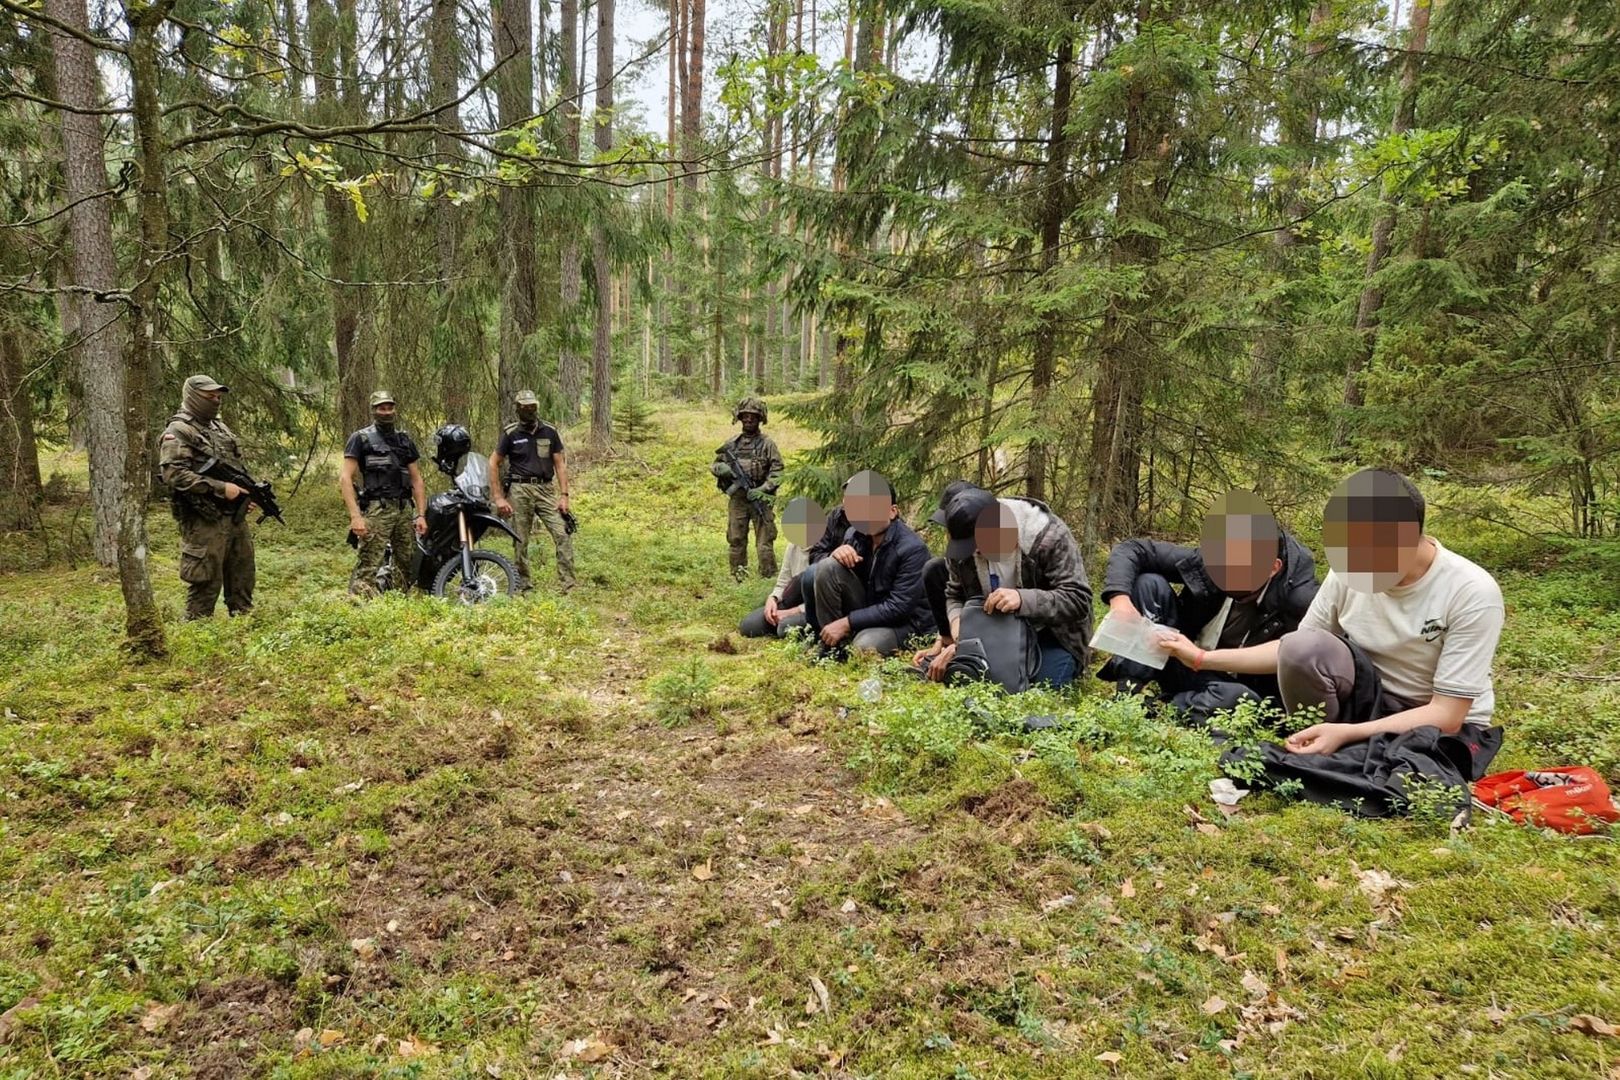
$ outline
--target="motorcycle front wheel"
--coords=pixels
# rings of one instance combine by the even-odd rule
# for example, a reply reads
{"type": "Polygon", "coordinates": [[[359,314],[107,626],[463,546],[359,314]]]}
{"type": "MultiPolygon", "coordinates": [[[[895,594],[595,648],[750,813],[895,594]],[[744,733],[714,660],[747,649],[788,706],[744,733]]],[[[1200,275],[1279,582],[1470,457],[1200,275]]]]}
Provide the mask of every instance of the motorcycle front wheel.
{"type": "Polygon", "coordinates": [[[432,596],[451,598],[468,605],[482,603],[500,595],[512,596],[517,592],[517,571],[509,560],[491,551],[476,549],[471,552],[472,579],[464,580],[460,555],[451,558],[439,569],[432,587],[432,596]]]}

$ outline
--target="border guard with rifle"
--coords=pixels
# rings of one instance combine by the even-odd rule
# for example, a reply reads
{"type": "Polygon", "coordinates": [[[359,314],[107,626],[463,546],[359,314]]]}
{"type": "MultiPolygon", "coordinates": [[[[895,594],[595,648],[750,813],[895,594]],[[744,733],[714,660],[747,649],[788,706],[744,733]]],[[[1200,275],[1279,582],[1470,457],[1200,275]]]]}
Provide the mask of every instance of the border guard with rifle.
{"type": "Polygon", "coordinates": [[[229,388],[207,376],[193,374],[183,384],[181,409],[171,418],[159,441],[159,468],[162,481],[170,488],[172,509],[180,531],[179,577],[189,586],[185,610],[187,620],[211,617],[223,589],[227,611],[233,616],[245,614],[252,608],[256,569],[252,532],[245,516],[254,504],[267,516],[281,517],[269,484],[255,482],[244,469],[236,436],[219,417],[222,398],[229,388]]]}
{"type": "Polygon", "coordinates": [[[720,447],[711,468],[720,490],[729,494],[727,537],[732,574],[740,578],[746,575],[749,522],[754,522],[759,574],[771,579],[778,573],[774,545],[776,530],[772,501],[785,466],[777,445],[759,429],[767,421],[767,408],[761,398],[750,396],[740,402],[734,412],[734,419],[742,424],[743,430],[720,447]]]}
{"type": "MultiPolygon", "coordinates": [[[[356,596],[375,595],[377,572],[391,544],[396,567],[412,566],[414,537],[427,532],[425,487],[418,464],[419,452],[411,436],[397,427],[397,403],[389,390],[377,390],[370,396],[373,424],[350,435],[345,447],[339,487],[350,515],[351,542],[357,547],[358,556],[349,591],[356,596]],[[357,478],[364,484],[356,490],[357,478]]],[[[412,578],[408,571],[399,577],[402,588],[409,589],[412,578]]]]}

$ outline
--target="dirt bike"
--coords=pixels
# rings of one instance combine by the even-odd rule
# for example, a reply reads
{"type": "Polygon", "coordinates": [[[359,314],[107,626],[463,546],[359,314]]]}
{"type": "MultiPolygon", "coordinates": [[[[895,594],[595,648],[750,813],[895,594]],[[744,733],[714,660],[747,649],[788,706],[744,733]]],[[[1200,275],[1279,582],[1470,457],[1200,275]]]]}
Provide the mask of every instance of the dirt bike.
{"type": "MultiPolygon", "coordinates": [[[[464,604],[478,604],[500,595],[515,595],[519,576],[512,562],[498,554],[475,546],[489,529],[499,529],[518,543],[517,533],[494,513],[490,497],[490,474],[488,460],[478,453],[467,453],[451,489],[432,497],[427,504],[427,533],[416,538],[408,571],[417,588],[437,597],[450,597],[464,604]]],[[[375,577],[379,593],[394,588],[404,578],[390,543],[375,577]]],[[[450,472],[441,464],[441,471],[450,472]]]]}

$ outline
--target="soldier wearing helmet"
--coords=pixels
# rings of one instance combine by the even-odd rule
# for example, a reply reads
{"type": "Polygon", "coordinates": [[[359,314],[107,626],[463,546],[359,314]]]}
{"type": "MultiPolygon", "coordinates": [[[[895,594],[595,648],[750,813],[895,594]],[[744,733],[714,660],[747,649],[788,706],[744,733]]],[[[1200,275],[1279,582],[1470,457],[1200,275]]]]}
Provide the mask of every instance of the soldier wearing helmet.
{"type": "Polygon", "coordinates": [[[711,468],[719,486],[729,497],[727,534],[731,571],[738,578],[746,575],[749,523],[754,521],[758,568],[761,576],[770,578],[778,574],[774,545],[776,526],[771,501],[777,489],[785,464],[776,443],[760,431],[768,416],[766,404],[756,396],[743,398],[734,411],[734,419],[742,424],[742,431],[720,447],[711,468]]]}
{"type": "MultiPolygon", "coordinates": [[[[377,390],[370,396],[373,424],[352,434],[346,443],[339,487],[350,515],[350,530],[357,544],[358,557],[349,592],[358,596],[374,595],[376,573],[390,544],[398,564],[408,564],[413,535],[426,534],[424,482],[418,465],[419,451],[411,436],[397,426],[397,403],[389,390],[377,390]]],[[[410,585],[407,574],[401,581],[405,589],[410,585]]]]}

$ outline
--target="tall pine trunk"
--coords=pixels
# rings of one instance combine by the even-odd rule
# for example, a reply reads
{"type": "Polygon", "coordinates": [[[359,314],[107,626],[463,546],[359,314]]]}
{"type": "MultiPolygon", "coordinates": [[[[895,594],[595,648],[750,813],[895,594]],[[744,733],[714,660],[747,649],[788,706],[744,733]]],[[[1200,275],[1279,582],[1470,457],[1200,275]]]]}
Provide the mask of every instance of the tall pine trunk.
{"type": "MultiPolygon", "coordinates": [[[[497,204],[501,292],[497,376],[500,422],[515,420],[514,394],[536,374],[527,359],[538,322],[535,217],[531,192],[524,186],[509,184],[500,188],[497,204]]],[[[532,27],[528,0],[492,0],[495,56],[501,66],[495,79],[499,127],[511,130],[530,118],[533,112],[534,77],[532,27]]]]}
{"type": "MultiPolygon", "coordinates": [[[[1361,407],[1364,399],[1361,376],[1376,350],[1378,319],[1385,295],[1376,280],[1389,253],[1396,224],[1396,207],[1392,201],[1381,206],[1373,225],[1363,287],[1358,303],[1354,327],[1357,339],[1346,365],[1343,395],[1344,410],[1336,426],[1333,439],[1334,448],[1342,447],[1348,442],[1351,412],[1361,407]]],[[[1390,132],[1398,137],[1410,130],[1414,123],[1423,55],[1426,48],[1432,0],[1413,0],[1408,43],[1402,64],[1398,100],[1390,132]]]]}
{"type": "MultiPolygon", "coordinates": [[[[65,306],[78,329],[78,376],[83,394],[83,419],[89,462],[93,554],[100,565],[115,566],[128,438],[124,420],[125,363],[120,302],[112,297],[118,286],[109,197],[97,196],[109,187],[100,122],[95,116],[65,111],[61,113],[62,147],[70,256],[66,278],[73,297],[65,306]]],[[[51,36],[56,92],[62,101],[77,108],[98,108],[101,94],[94,56],[89,46],[78,38],[53,30],[51,36]]],[[[89,24],[84,0],[46,0],[45,15],[78,30],[89,24]]]]}
{"type": "Polygon", "coordinates": [[[475,363],[480,353],[476,314],[466,296],[461,264],[461,210],[447,197],[454,181],[449,174],[460,160],[459,145],[454,133],[461,130],[460,109],[455,103],[459,95],[460,52],[457,24],[457,0],[432,0],[429,65],[431,104],[439,110],[433,137],[435,166],[447,172],[437,180],[437,193],[430,203],[438,274],[441,281],[438,318],[434,329],[434,360],[442,382],[442,400],[446,421],[467,424],[472,421],[473,389],[476,384],[475,363]]]}
{"type": "Polygon", "coordinates": [[[134,125],[139,171],[137,194],[139,233],[134,281],[130,293],[132,334],[125,384],[124,418],[128,443],[118,541],[120,582],[125,603],[126,645],[134,654],[150,658],[165,655],[164,633],[151,583],[144,512],[148,495],[152,462],[148,400],[152,373],[159,367],[157,354],[161,308],[161,281],[168,253],[168,214],[159,86],[159,33],[174,0],[162,1],[131,10],[129,51],[134,125]]]}
{"type": "MultiPolygon", "coordinates": [[[[582,277],[582,257],[577,228],[564,227],[560,260],[561,344],[559,360],[559,387],[558,416],[565,424],[577,421],[584,390],[584,363],[579,344],[580,336],[582,277]]],[[[562,0],[560,36],[560,86],[562,117],[562,154],[570,161],[579,160],[581,116],[583,102],[580,67],[577,59],[580,54],[580,12],[578,0],[562,0]]]]}
{"type": "MultiPolygon", "coordinates": [[[[592,394],[590,441],[595,446],[604,450],[610,446],[612,434],[611,394],[614,294],[614,285],[605,226],[599,218],[592,227],[593,265],[596,284],[597,309],[593,353],[592,394]]],[[[612,148],[612,113],[614,102],[614,34],[615,0],[597,0],[596,89],[594,124],[595,146],[599,157],[604,157],[612,148]]]]}
{"type": "MultiPolygon", "coordinates": [[[[1067,173],[1070,139],[1067,131],[1073,92],[1074,41],[1067,31],[1058,44],[1043,201],[1038,225],[1041,239],[1040,275],[1047,280],[1057,265],[1063,224],[1069,212],[1067,173]]],[[[1037,433],[1029,445],[1026,487],[1029,498],[1047,499],[1049,441],[1044,432],[1049,426],[1047,402],[1055,376],[1059,313],[1050,307],[1040,315],[1034,341],[1031,386],[1031,409],[1037,433]]]]}
{"type": "MultiPolygon", "coordinates": [[[[1099,363],[1092,389],[1092,424],[1087,479],[1087,510],[1084,533],[1087,549],[1135,532],[1142,452],[1142,409],[1151,360],[1145,345],[1145,321],[1157,302],[1150,284],[1135,294],[1114,293],[1109,298],[1095,344],[1099,363]]],[[[1172,96],[1165,87],[1150,85],[1144,76],[1129,79],[1125,91],[1122,156],[1118,171],[1113,234],[1109,247],[1109,265],[1113,269],[1141,268],[1150,277],[1162,245],[1152,228],[1162,220],[1169,179],[1166,169],[1173,119],[1170,111],[1172,96]]],[[[1137,34],[1145,32],[1153,17],[1151,2],[1143,0],[1135,16],[1137,34]]]]}
{"type": "MultiPolygon", "coordinates": [[[[346,194],[327,185],[322,194],[328,245],[328,272],[333,324],[333,342],[337,377],[340,426],[345,433],[365,426],[369,421],[368,397],[374,377],[369,359],[357,347],[363,295],[358,282],[362,274],[362,237],[355,210],[346,194]]],[[[329,0],[308,0],[309,32],[314,60],[317,114],[322,123],[337,124],[358,119],[359,103],[355,0],[336,0],[336,9],[329,0]]],[[[339,151],[335,154],[347,177],[352,175],[353,159],[339,151]]]]}

